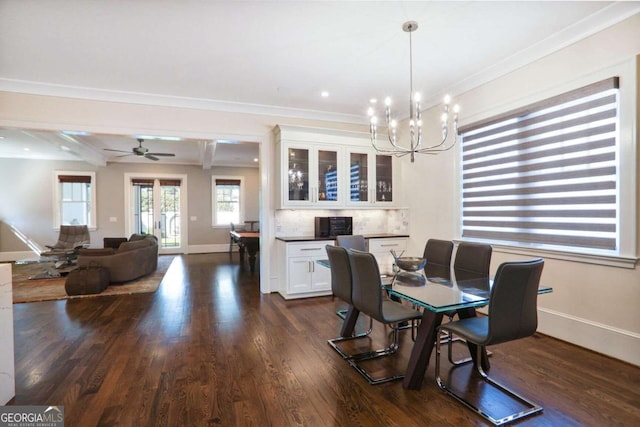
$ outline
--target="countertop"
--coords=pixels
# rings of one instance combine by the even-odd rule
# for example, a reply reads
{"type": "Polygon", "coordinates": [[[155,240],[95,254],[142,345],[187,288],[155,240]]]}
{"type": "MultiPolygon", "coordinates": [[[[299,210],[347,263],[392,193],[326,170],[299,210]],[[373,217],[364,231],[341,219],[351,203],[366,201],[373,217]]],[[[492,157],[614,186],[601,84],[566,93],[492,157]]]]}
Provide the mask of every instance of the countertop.
{"type": "MultiPolygon", "coordinates": [[[[336,238],[328,237],[302,236],[279,236],[275,239],[286,242],[294,242],[317,241],[332,241],[336,238]]],[[[364,234],[365,239],[392,238],[407,238],[410,236],[407,234],[378,233],[376,234],[364,234]]]]}

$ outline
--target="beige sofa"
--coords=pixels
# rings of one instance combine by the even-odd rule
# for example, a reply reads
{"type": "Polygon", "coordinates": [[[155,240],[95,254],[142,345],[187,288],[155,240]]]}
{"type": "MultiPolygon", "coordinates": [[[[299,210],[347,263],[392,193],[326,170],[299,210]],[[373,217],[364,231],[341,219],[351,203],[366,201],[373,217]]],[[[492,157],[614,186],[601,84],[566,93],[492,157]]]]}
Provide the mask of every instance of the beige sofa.
{"type": "Polygon", "coordinates": [[[135,234],[130,237],[128,241],[121,243],[117,249],[112,248],[96,249],[84,249],[80,250],[77,263],[78,267],[93,265],[97,264],[107,268],[110,274],[110,284],[117,284],[133,280],[151,273],[157,269],[158,255],[158,243],[156,237],[151,235],[145,235],[135,234]]]}

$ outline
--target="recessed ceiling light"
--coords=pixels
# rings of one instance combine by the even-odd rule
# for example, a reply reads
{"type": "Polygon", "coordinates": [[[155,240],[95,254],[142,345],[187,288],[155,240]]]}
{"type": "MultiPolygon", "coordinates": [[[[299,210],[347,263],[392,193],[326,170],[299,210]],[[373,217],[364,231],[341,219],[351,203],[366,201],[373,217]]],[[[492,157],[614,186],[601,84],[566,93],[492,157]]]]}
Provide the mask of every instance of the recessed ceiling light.
{"type": "Polygon", "coordinates": [[[329,97],[329,92],[325,90],[326,91],[322,91],[321,94],[321,96],[325,98],[329,97]]]}
{"type": "Polygon", "coordinates": [[[377,103],[377,99],[375,98],[371,98],[369,102],[372,104],[376,104],[377,103]]]}
{"type": "Polygon", "coordinates": [[[22,150],[29,152],[27,151],[30,151],[30,148],[26,147],[22,150]]]}
{"type": "Polygon", "coordinates": [[[78,136],[86,136],[91,134],[90,132],[82,131],[64,130],[60,132],[62,133],[61,134],[67,135],[78,136]]]}
{"type": "Polygon", "coordinates": [[[254,158],[253,160],[254,162],[258,162],[260,160],[258,158],[254,158]]]}

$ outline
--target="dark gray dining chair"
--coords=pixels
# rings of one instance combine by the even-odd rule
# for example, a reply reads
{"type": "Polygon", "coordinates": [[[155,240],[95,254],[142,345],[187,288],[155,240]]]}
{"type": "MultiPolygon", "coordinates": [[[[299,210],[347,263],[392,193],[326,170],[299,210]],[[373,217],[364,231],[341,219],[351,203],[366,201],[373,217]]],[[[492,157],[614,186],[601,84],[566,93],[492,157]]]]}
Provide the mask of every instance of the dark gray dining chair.
{"type": "MultiPolygon", "coordinates": [[[[331,287],[333,295],[348,304],[350,309],[352,306],[352,276],[350,263],[347,249],[338,246],[326,245],[326,250],[329,261],[331,273],[331,287]]],[[[342,336],[328,340],[328,344],[344,358],[347,359],[359,356],[356,354],[354,355],[344,352],[336,343],[368,336],[372,332],[373,319],[370,317],[369,328],[366,332],[345,337],[342,336]]]]}
{"type": "Polygon", "coordinates": [[[424,250],[423,257],[427,262],[424,269],[426,277],[431,277],[450,278],[450,266],[454,245],[452,241],[436,239],[428,239],[424,250]]]}
{"type": "Polygon", "coordinates": [[[399,346],[399,327],[402,322],[413,322],[422,317],[422,313],[395,301],[391,300],[383,294],[379,268],[374,255],[370,253],[354,250],[347,250],[349,257],[352,275],[352,302],[355,309],[392,328],[391,343],[387,348],[371,351],[353,358],[349,359],[349,363],[371,384],[379,384],[390,381],[404,378],[404,374],[400,375],[395,375],[379,378],[374,378],[363,368],[359,362],[394,354],[399,346]]]}
{"type": "MultiPolygon", "coordinates": [[[[482,278],[489,276],[492,251],[492,246],[488,244],[469,242],[460,242],[455,253],[454,270],[455,279],[460,282],[467,280],[482,278]]],[[[465,341],[447,332],[448,352],[448,357],[451,364],[458,365],[467,363],[473,360],[471,357],[456,361],[453,360],[453,343],[458,342],[465,341]]],[[[453,321],[456,311],[444,313],[448,316],[449,321],[453,321]]]]}
{"type": "MultiPolygon", "coordinates": [[[[361,251],[367,251],[367,246],[365,238],[363,235],[340,235],[336,237],[336,245],[343,248],[348,249],[353,249],[361,251]]],[[[348,309],[340,309],[335,313],[341,318],[345,319],[348,309]]]]}
{"type": "MultiPolygon", "coordinates": [[[[537,331],[537,298],[540,279],[544,264],[544,260],[539,258],[527,261],[505,262],[499,266],[491,289],[488,316],[472,317],[454,321],[441,325],[439,330],[455,333],[477,346],[477,360],[480,360],[482,352],[490,345],[495,345],[531,336],[537,331]]],[[[435,372],[437,382],[440,388],[459,401],[496,425],[500,425],[542,411],[542,407],[526,399],[513,391],[489,378],[479,362],[475,364],[477,371],[484,381],[519,401],[529,408],[498,418],[491,416],[488,411],[468,401],[462,396],[456,393],[445,384],[440,376],[440,358],[441,334],[437,334],[435,372]]]]}
{"type": "Polygon", "coordinates": [[[336,245],[348,249],[354,249],[360,251],[367,251],[366,241],[363,235],[340,235],[336,237],[336,245]]]}

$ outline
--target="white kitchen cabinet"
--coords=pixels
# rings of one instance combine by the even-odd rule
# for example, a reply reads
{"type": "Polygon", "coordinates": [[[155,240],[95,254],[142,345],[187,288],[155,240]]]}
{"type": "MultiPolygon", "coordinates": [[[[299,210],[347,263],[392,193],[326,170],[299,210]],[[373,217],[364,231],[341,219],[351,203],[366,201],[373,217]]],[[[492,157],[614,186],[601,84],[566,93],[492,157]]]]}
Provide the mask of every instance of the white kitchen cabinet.
{"type": "Polygon", "coordinates": [[[393,238],[376,238],[368,239],[368,250],[375,256],[378,263],[381,274],[393,275],[393,269],[394,259],[391,250],[393,250],[399,257],[407,248],[407,238],[401,237],[395,237],[393,238]]]}
{"type": "Polygon", "coordinates": [[[283,167],[281,171],[281,206],[285,208],[311,206],[319,208],[342,206],[344,194],[342,181],[345,179],[340,171],[342,167],[342,151],[340,147],[333,147],[329,145],[313,145],[291,142],[285,142],[280,145],[280,163],[283,167]]]}
{"type": "Polygon", "coordinates": [[[279,254],[283,255],[281,261],[281,271],[283,275],[279,292],[285,299],[300,298],[327,295],[332,294],[330,269],[315,262],[327,258],[325,245],[334,245],[333,239],[325,241],[299,242],[287,242],[277,241],[280,246],[279,254]]]}
{"type": "Polygon", "coordinates": [[[390,206],[394,205],[393,156],[378,154],[375,150],[364,147],[347,147],[345,157],[349,160],[348,171],[348,182],[349,190],[346,199],[347,206],[353,207],[390,206]]]}
{"type": "Polygon", "coordinates": [[[378,153],[372,148],[368,134],[326,129],[317,129],[278,125],[274,130],[276,145],[276,175],[281,182],[277,186],[277,202],[280,209],[300,208],[323,209],[368,208],[390,208],[397,206],[398,192],[394,185],[398,180],[396,176],[398,168],[393,165],[398,161],[395,157],[378,153]]]}

